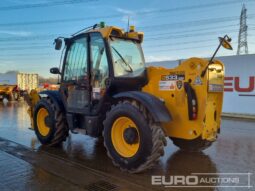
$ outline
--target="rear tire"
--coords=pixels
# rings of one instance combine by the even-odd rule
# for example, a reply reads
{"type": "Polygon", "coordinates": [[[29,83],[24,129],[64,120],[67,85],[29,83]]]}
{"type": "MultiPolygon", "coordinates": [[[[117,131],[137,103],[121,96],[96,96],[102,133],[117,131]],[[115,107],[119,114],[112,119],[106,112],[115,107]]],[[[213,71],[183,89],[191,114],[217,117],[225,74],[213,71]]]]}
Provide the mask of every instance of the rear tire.
{"type": "Polygon", "coordinates": [[[65,113],[58,108],[58,107],[54,105],[53,101],[49,98],[42,98],[36,105],[34,111],[34,129],[37,136],[40,142],[45,145],[52,146],[56,146],[65,141],[67,136],[68,136],[68,127],[65,115],[65,113]]]}
{"type": "Polygon", "coordinates": [[[175,146],[179,147],[182,150],[190,152],[200,152],[206,149],[211,146],[213,142],[212,141],[202,140],[201,137],[199,137],[193,140],[187,140],[176,138],[170,138],[175,146]]]}
{"type": "Polygon", "coordinates": [[[121,169],[121,170],[130,172],[131,173],[136,173],[141,172],[147,169],[152,167],[156,161],[158,161],[160,157],[164,155],[164,147],[166,144],[165,136],[163,131],[159,124],[155,123],[153,119],[143,106],[134,101],[133,102],[125,101],[112,106],[111,110],[106,114],[106,118],[104,122],[104,130],[103,134],[104,138],[104,144],[107,150],[107,154],[112,160],[113,164],[121,169]],[[134,129],[133,125],[137,131],[138,138],[136,143],[129,143],[125,140],[124,136],[124,132],[119,136],[115,136],[113,132],[123,128],[126,125],[128,130],[128,128],[134,129]],[[132,121],[131,126],[126,124],[124,121],[123,125],[116,126],[115,122],[122,119],[128,121],[132,121]],[[121,146],[125,147],[126,145],[130,146],[131,150],[123,150],[121,146]],[[121,140],[117,142],[118,146],[117,147],[115,139],[121,140]],[[136,144],[139,144],[139,147],[135,147],[136,144]],[[118,138],[123,136],[122,140],[118,138]],[[122,141],[124,144],[120,145],[122,141]]]}

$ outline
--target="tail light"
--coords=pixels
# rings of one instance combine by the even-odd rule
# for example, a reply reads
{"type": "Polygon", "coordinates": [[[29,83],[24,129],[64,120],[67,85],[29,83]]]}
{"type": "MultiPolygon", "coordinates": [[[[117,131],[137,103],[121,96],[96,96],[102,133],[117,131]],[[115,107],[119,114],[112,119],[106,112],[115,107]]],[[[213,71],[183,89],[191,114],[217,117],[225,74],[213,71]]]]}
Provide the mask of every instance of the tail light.
{"type": "Polygon", "coordinates": [[[198,107],[196,95],[194,90],[188,82],[185,82],[184,85],[185,90],[187,94],[188,108],[188,112],[189,120],[196,120],[197,118],[198,111],[198,107]]]}

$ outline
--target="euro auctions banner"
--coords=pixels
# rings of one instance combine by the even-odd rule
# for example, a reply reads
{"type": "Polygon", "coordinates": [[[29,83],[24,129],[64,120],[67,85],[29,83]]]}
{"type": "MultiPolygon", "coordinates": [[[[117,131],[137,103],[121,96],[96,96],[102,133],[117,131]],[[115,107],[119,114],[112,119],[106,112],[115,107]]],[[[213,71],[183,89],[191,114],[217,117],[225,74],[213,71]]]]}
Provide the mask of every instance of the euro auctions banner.
{"type": "MultiPolygon", "coordinates": [[[[249,54],[251,55],[246,55],[228,56],[215,58],[222,61],[225,65],[225,74],[224,93],[224,97],[223,112],[228,113],[255,115],[255,54],[249,54]]],[[[147,63],[147,65],[162,66],[168,68],[172,68],[178,65],[179,61],[163,61],[161,62],[155,62],[147,63]]]]}
{"type": "Polygon", "coordinates": [[[219,57],[218,59],[222,61],[225,65],[225,72],[224,95],[224,99],[223,112],[234,113],[255,115],[255,54],[251,55],[243,55],[235,56],[219,57]]]}

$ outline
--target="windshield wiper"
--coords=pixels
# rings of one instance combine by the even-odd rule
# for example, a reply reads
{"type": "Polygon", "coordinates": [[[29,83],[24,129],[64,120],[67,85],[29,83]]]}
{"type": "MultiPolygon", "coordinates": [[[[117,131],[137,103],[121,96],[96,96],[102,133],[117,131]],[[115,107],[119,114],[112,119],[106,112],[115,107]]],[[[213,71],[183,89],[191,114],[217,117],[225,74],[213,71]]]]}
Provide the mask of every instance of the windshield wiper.
{"type": "Polygon", "coordinates": [[[117,50],[118,49],[115,49],[112,45],[111,47],[117,54],[121,59],[123,62],[130,70],[125,70],[128,72],[133,72],[133,70],[129,63],[127,63],[125,59],[123,57],[117,50]]]}

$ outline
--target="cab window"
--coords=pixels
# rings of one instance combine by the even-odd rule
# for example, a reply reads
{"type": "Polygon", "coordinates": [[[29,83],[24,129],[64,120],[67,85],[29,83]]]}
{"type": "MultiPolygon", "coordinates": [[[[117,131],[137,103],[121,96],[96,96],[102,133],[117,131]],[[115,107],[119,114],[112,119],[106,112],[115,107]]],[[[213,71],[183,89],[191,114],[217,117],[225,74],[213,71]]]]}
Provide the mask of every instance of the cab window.
{"type": "Polygon", "coordinates": [[[67,54],[65,67],[64,74],[64,81],[71,81],[86,80],[88,76],[87,71],[87,45],[87,39],[88,38],[84,37],[74,41],[69,49],[67,54]]]}

